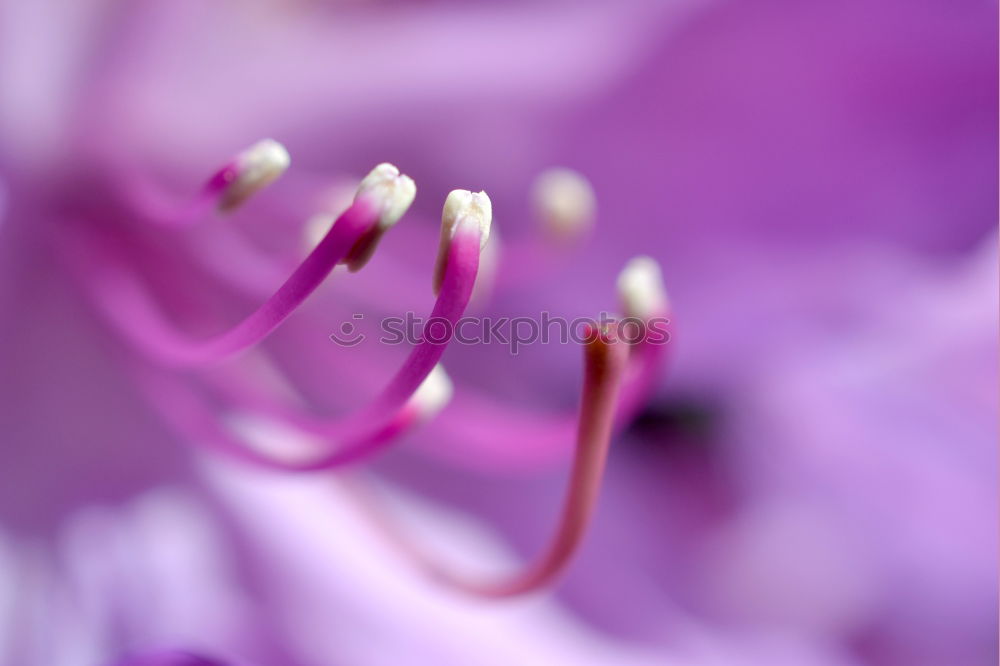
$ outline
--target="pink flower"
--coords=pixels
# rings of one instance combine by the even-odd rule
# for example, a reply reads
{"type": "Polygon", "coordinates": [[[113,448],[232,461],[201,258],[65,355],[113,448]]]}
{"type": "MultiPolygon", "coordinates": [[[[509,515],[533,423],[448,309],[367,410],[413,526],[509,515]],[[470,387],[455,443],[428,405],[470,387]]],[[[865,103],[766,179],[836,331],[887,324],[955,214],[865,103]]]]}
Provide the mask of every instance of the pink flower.
{"type": "Polygon", "coordinates": [[[0,489],[0,656],[15,664],[137,663],[508,663],[889,664],[986,663],[996,657],[995,563],[996,117],[995,7],[920,1],[803,6],[781,0],[740,3],[476,5],[385,3],[345,6],[157,2],[77,4],[7,3],[0,11],[0,98],[15,101],[0,108],[0,427],[4,434],[0,489]],[[590,316],[614,308],[678,318],[668,346],[623,348],[611,336],[591,341],[583,372],[578,345],[529,345],[514,359],[504,345],[443,345],[337,347],[328,337],[360,313],[366,325],[400,313],[590,316]],[[549,556],[512,583],[482,588],[454,571],[516,572],[551,536],[580,419],[576,483],[549,556]],[[612,435],[606,492],[587,540],[552,595],[523,602],[480,601],[440,583],[503,596],[549,584],[579,544],[612,435]],[[372,488],[403,525],[387,542],[359,485],[372,488]],[[360,477],[288,473],[370,462],[360,477]],[[387,158],[417,182],[417,198],[397,170],[381,165],[359,189],[359,178],[387,158]],[[458,187],[463,209],[436,222],[448,192],[458,187]]]}

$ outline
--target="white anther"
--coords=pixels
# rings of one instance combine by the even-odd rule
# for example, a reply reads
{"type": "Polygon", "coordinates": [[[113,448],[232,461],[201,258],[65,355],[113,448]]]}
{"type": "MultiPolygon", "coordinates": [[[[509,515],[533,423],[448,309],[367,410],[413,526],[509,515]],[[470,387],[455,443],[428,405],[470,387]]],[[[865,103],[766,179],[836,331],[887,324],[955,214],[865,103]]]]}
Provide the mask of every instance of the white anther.
{"type": "Polygon", "coordinates": [[[388,163],[378,164],[361,182],[356,193],[355,199],[363,197],[367,198],[379,209],[379,228],[383,232],[396,223],[407,210],[414,200],[416,189],[414,181],[409,177],[400,173],[397,167],[388,163]]]}
{"type": "Polygon", "coordinates": [[[397,167],[388,163],[383,163],[376,166],[361,182],[355,195],[355,202],[364,201],[369,205],[373,206],[378,217],[377,222],[373,229],[358,241],[349,253],[344,262],[352,272],[360,270],[372,256],[382,235],[400,219],[414,200],[416,189],[414,181],[407,176],[400,173],[397,167]]]}
{"type": "Polygon", "coordinates": [[[639,256],[629,261],[619,275],[617,281],[617,288],[624,312],[627,317],[637,317],[644,320],[657,316],[663,316],[668,307],[668,300],[659,264],[649,256],[639,256]]]}
{"type": "Polygon", "coordinates": [[[290,166],[290,155],[283,145],[271,138],[259,141],[236,156],[232,163],[234,178],[225,188],[221,195],[219,206],[220,210],[229,211],[235,209],[258,191],[275,181],[290,166]]]}
{"type": "Polygon", "coordinates": [[[450,192],[446,199],[443,210],[440,242],[434,275],[434,292],[438,293],[443,280],[452,241],[460,227],[470,225],[479,232],[480,249],[485,248],[489,237],[492,220],[492,204],[486,192],[474,193],[468,190],[457,189],[450,192]]]}

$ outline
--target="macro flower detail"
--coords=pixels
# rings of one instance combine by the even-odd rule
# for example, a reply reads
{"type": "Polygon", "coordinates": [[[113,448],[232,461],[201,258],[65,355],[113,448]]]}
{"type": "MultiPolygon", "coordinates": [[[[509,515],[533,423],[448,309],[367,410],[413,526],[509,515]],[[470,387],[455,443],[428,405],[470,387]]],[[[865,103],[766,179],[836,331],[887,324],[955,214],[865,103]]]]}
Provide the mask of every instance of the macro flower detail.
{"type": "Polygon", "coordinates": [[[181,0],[7,0],[0,10],[0,664],[16,666],[472,666],[572,664],[576,666],[984,666],[997,662],[997,122],[996,4],[916,0],[516,3],[181,0]]]}
{"type": "MultiPolygon", "coordinates": [[[[361,180],[351,204],[335,220],[286,281],[252,313],[228,329],[205,339],[193,339],[170,324],[170,316],[161,312],[126,255],[117,252],[98,233],[73,239],[74,246],[65,250],[67,261],[79,263],[79,280],[108,321],[146,359],[134,362],[134,377],[153,406],[180,435],[242,462],[283,472],[314,472],[362,463],[441,411],[455,390],[439,361],[451,337],[421,339],[380,394],[353,414],[329,417],[315,415],[253,386],[252,377],[239,375],[239,360],[225,375],[206,374],[193,382],[199,371],[255,349],[309,297],[340,263],[357,272],[370,260],[381,237],[403,217],[416,195],[415,183],[392,164],[382,163],[361,180]],[[190,379],[176,376],[187,367],[195,371],[190,379]],[[92,254],[79,261],[81,246],[92,254]]],[[[577,446],[562,515],[548,550],[522,573],[496,583],[470,582],[421,556],[416,561],[438,581],[476,595],[503,597],[534,591],[552,582],[567,564],[583,536],[595,506],[613,432],[624,427],[641,407],[662,366],[658,348],[668,341],[635,340],[632,346],[619,339],[613,322],[589,325],[585,332],[583,384],[579,415],[565,425],[575,430],[577,446]]],[[[489,195],[460,189],[449,192],[443,206],[440,242],[433,272],[433,289],[437,298],[430,318],[456,325],[469,303],[478,274],[480,257],[488,244],[493,214],[489,195]]],[[[229,211],[275,180],[290,162],[287,151],[274,140],[263,140],[244,151],[210,177],[196,201],[218,199],[220,211],[229,211]]],[[[649,320],[669,314],[657,262],[645,256],[630,263],[621,274],[618,285],[625,313],[645,326],[649,320]]],[[[591,196],[579,174],[572,181],[541,186],[561,201],[552,209],[566,208],[566,197],[591,196]]],[[[172,227],[222,222],[190,218],[198,203],[177,207],[172,227]]],[[[155,223],[165,220],[139,206],[138,214],[155,223]]],[[[511,421],[498,404],[496,427],[511,421]]],[[[402,530],[386,530],[392,542],[403,542],[402,530]]],[[[564,170],[542,176],[548,180],[569,178],[564,170]]],[[[419,553],[415,546],[405,545],[405,552],[419,553]]],[[[551,436],[544,428],[535,437],[551,436]]],[[[377,523],[391,525],[384,516],[377,523]]]]}
{"type": "Polygon", "coordinates": [[[469,594],[493,598],[512,597],[537,590],[553,582],[567,564],[583,536],[595,507],[609,450],[619,393],[628,358],[628,346],[617,338],[613,327],[600,328],[594,324],[587,332],[588,340],[584,345],[584,373],[582,394],[576,431],[576,448],[568,490],[559,523],[550,544],[538,560],[508,578],[492,581],[475,580],[451,570],[448,566],[433,560],[407,539],[404,532],[368,497],[366,502],[370,511],[392,540],[435,579],[469,594]]]}

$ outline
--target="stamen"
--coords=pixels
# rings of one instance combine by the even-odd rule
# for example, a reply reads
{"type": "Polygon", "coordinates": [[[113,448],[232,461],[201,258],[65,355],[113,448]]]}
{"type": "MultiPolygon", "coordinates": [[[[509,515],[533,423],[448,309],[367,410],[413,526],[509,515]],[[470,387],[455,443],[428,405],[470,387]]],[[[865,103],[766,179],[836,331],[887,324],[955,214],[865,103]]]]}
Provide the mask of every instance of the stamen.
{"type": "Polygon", "coordinates": [[[599,492],[608,453],[617,397],[628,354],[628,346],[618,340],[610,330],[600,330],[595,326],[591,332],[591,341],[584,345],[585,371],[577,434],[577,447],[570,475],[569,487],[560,519],[550,544],[539,559],[515,575],[496,581],[474,581],[459,575],[418,548],[390,518],[372,496],[359,496],[360,506],[393,544],[433,578],[441,583],[472,595],[493,598],[512,597],[536,591],[554,582],[566,567],[581,541],[591,518],[599,492]]]}
{"type": "Polygon", "coordinates": [[[485,192],[473,193],[468,190],[457,189],[450,192],[444,204],[439,249],[435,265],[433,284],[434,293],[438,294],[447,268],[449,252],[456,234],[465,232],[478,234],[481,252],[485,247],[489,238],[492,216],[492,207],[490,199],[485,192]]]}
{"type": "Polygon", "coordinates": [[[354,272],[361,269],[371,257],[382,235],[398,221],[412,203],[415,197],[416,189],[414,181],[407,176],[400,174],[398,168],[391,164],[383,163],[378,165],[361,181],[355,197],[355,203],[365,201],[377,211],[378,222],[351,250],[345,262],[350,271],[354,272]]]}
{"type": "Polygon", "coordinates": [[[533,202],[536,214],[544,229],[553,237],[560,240],[576,239],[588,231],[593,225],[596,209],[596,200],[592,187],[585,177],[575,171],[565,168],[552,168],[537,176],[533,189],[533,202]]]}
{"type": "Polygon", "coordinates": [[[186,200],[180,199],[164,191],[158,183],[141,173],[126,171],[118,181],[122,187],[122,193],[128,203],[147,221],[167,227],[188,227],[196,224],[215,208],[223,212],[231,212],[255,193],[273,182],[289,167],[290,159],[287,150],[279,143],[271,139],[264,139],[238,154],[220,168],[205,182],[198,194],[186,200]]]}
{"type": "MultiPolygon", "coordinates": [[[[354,413],[337,419],[331,419],[318,426],[317,433],[345,438],[359,437],[390,421],[401,407],[410,402],[440,361],[469,302],[478,272],[481,244],[478,224],[462,222],[463,228],[457,232],[448,251],[447,267],[440,291],[430,315],[425,321],[445,324],[440,330],[424,331],[422,337],[385,388],[370,404],[354,413]]],[[[246,390],[238,384],[229,384],[225,390],[237,401],[246,401],[249,397],[246,390]]],[[[266,411],[281,411],[261,400],[259,407],[266,411]]],[[[433,397],[432,384],[424,389],[433,397]]],[[[310,425],[300,424],[309,430],[310,425]]]]}
{"type": "Polygon", "coordinates": [[[663,371],[673,346],[670,342],[674,334],[669,303],[659,264],[649,256],[639,256],[629,261],[619,275],[617,285],[623,310],[627,317],[639,319],[643,322],[642,338],[632,345],[629,364],[618,412],[618,423],[628,424],[649,400],[663,371]]]}
{"type": "Polygon", "coordinates": [[[263,415],[242,410],[224,412],[221,417],[176,378],[164,372],[136,368],[135,373],[148,398],[167,422],[188,440],[240,461],[276,471],[295,472],[315,472],[352,465],[372,457],[427,420],[447,404],[452,392],[451,383],[439,365],[427,378],[411,399],[387,423],[364,432],[337,437],[330,434],[341,425],[333,420],[322,420],[288,408],[282,415],[272,411],[263,415]]]}
{"type": "MultiPolygon", "coordinates": [[[[466,389],[456,399],[450,410],[450,419],[433,427],[432,438],[441,444],[440,453],[468,464],[520,468],[525,465],[547,464],[559,459],[572,437],[574,425],[572,416],[564,413],[548,414],[499,402],[466,389]],[[521,442],[521,447],[511,447],[509,442],[521,442]]],[[[638,340],[630,339],[631,347],[615,418],[615,429],[626,427],[645,405],[661,380],[672,352],[675,331],[658,264],[648,257],[639,257],[629,262],[618,277],[619,293],[626,315],[640,319],[644,327],[638,340]]],[[[628,322],[623,321],[624,337],[629,338],[635,333],[628,322]]]]}
{"type": "Polygon", "coordinates": [[[283,145],[272,139],[264,139],[238,154],[232,161],[217,172],[206,184],[205,189],[211,193],[218,192],[219,201],[218,206],[221,211],[227,212],[233,211],[258,191],[270,184],[283,174],[290,164],[290,156],[283,145]]]}
{"type": "Polygon", "coordinates": [[[618,277],[617,286],[624,312],[627,317],[635,317],[643,320],[666,315],[669,304],[659,265],[655,260],[647,256],[640,256],[629,261],[618,277]]]}
{"type": "MultiPolygon", "coordinates": [[[[338,263],[345,261],[370,234],[371,230],[389,220],[395,222],[405,209],[398,197],[392,202],[380,200],[367,191],[360,191],[355,203],[341,215],[322,241],[295,270],[285,283],[253,313],[228,331],[207,340],[190,340],[170,326],[125,263],[100,248],[96,251],[104,256],[84,268],[83,275],[92,288],[99,305],[112,322],[136,345],[167,363],[175,365],[193,365],[217,361],[256,344],[268,335],[312,293],[338,263]],[[391,203],[391,211],[385,207],[391,203]]],[[[396,179],[409,181],[410,197],[406,201],[412,200],[412,182],[403,175],[396,179]]],[[[73,260],[73,250],[67,250],[73,260]]]]}
{"type": "MultiPolygon", "coordinates": [[[[381,394],[366,407],[349,416],[321,421],[302,419],[298,426],[325,436],[335,436],[341,441],[368,442],[350,453],[351,460],[368,455],[367,451],[395,433],[400,426],[398,419],[401,412],[424,421],[450,395],[443,373],[434,376],[434,370],[452,337],[456,323],[463,315],[469,301],[477,273],[481,244],[478,224],[473,230],[459,230],[449,250],[447,268],[441,290],[428,321],[447,321],[446,334],[429,336],[427,331],[381,394]]],[[[230,352],[239,344],[245,347],[252,343],[246,334],[246,322],[219,339],[199,344],[181,340],[157,312],[143,292],[131,282],[130,276],[107,271],[113,262],[103,261],[99,265],[106,272],[84,276],[95,285],[95,293],[104,312],[135,344],[175,364],[188,364],[221,358],[223,351],[230,352]]],[[[356,226],[350,236],[337,231],[343,228],[342,219],[359,209],[371,212],[362,198],[336,224],[310,258],[328,246],[332,237],[339,237],[339,248],[350,247],[365,229],[356,226]]],[[[287,412],[265,399],[249,396],[246,390],[231,384],[227,390],[237,403],[256,400],[262,409],[276,415],[287,416],[287,412]]],[[[320,463],[310,463],[308,469],[319,468],[320,463]]],[[[333,262],[328,260],[324,267],[328,271],[333,262]]],[[[322,465],[334,464],[330,459],[322,465]]],[[[87,270],[98,272],[96,266],[87,270]]],[[[287,307],[288,301],[278,301],[287,307]]]]}

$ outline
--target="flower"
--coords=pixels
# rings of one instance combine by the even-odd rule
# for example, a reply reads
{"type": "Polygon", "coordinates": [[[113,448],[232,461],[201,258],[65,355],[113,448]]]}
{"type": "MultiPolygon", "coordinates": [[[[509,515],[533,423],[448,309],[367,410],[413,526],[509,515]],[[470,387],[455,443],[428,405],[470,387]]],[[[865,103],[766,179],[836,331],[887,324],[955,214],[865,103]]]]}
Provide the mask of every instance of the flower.
{"type": "MultiPolygon", "coordinates": [[[[253,663],[406,662],[504,662],[656,663],[665,653],[693,663],[931,663],[986,660],[995,642],[995,611],[976,592],[995,586],[992,478],[995,384],[980,368],[995,367],[995,316],[971,316],[996,281],[990,232],[996,220],[994,8],[895,2],[798,8],[791,3],[489,7],[296,8],[204,6],[183,2],[99,6],[88,22],[32,2],[3,9],[23,22],[37,11],[52,38],[43,43],[19,29],[2,49],[37,48],[45,58],[4,58],[4,98],[21,100],[0,118],[0,176],[9,195],[1,228],[4,397],[4,554],[21,576],[13,607],[72,618],[74,642],[34,637],[42,623],[19,611],[3,645],[15,663],[80,663],[132,652],[253,663]],[[591,538],[557,593],[534,613],[455,599],[418,575],[351,510],[351,485],[262,474],[191,454],[179,444],[243,437],[225,450],[273,464],[274,451],[243,446],[276,430],[249,406],[274,405],[275,366],[318,412],[363,414],[341,426],[364,448],[389,439],[364,425],[395,414],[385,427],[406,430],[431,415],[409,401],[437,364],[412,361],[385,400],[364,409],[402,358],[401,350],[335,348],[326,335],[353,315],[429,309],[437,209],[454,186],[488,189],[497,215],[490,245],[460,244],[479,289],[459,297],[492,314],[552,311],[573,316],[609,307],[617,274],[635,254],[649,254],[662,265],[679,325],[670,384],[632,377],[642,391],[623,390],[618,428],[654,388],[660,397],[612,451],[608,489],[591,538]],[[386,234],[363,271],[333,280],[290,317],[288,292],[226,344],[178,352],[170,337],[135,355],[152,330],[173,331],[127,289],[131,309],[94,308],[88,278],[101,274],[115,304],[134,269],[173,317],[202,338],[251,311],[301,260],[302,224],[311,216],[330,232],[292,295],[297,302],[341,259],[358,269],[380,236],[362,202],[330,229],[346,188],[387,153],[422,190],[408,219],[386,234]],[[192,192],[208,166],[267,135],[289,146],[294,169],[248,200],[241,157],[220,168],[218,186],[183,209],[151,205],[144,182],[192,192]],[[569,165],[591,182],[597,208],[581,203],[579,238],[552,245],[534,227],[533,178],[555,163],[569,165]],[[257,341],[284,319],[248,363],[202,374],[181,367],[257,341]],[[201,429],[234,394],[245,409],[213,431],[201,429]],[[196,225],[207,204],[241,204],[229,219],[196,225]],[[909,508],[924,493],[941,497],[915,518],[909,508]],[[168,426],[198,429],[194,441],[178,442],[168,426]],[[144,201],[149,225],[137,221],[136,200],[144,201]]],[[[439,525],[455,508],[490,525],[522,554],[544,539],[562,479],[520,477],[564,465],[573,439],[563,407],[577,399],[579,349],[533,346],[513,361],[505,349],[451,346],[446,359],[455,399],[402,450],[374,466],[392,506],[421,537],[444,540],[487,571],[506,563],[495,544],[483,546],[477,527],[439,525]]]]}
{"type": "MultiPolygon", "coordinates": [[[[355,646],[316,635],[303,611],[311,605],[303,587],[287,606],[287,591],[296,584],[279,565],[289,554],[261,554],[248,535],[259,525],[272,532],[286,518],[260,511],[253,517],[238,516],[228,487],[178,445],[175,428],[190,440],[268,467],[327,468],[365,457],[440,408],[450,392],[438,362],[446,342],[420,342],[380,397],[344,420],[291,417],[270,392],[280,386],[264,372],[281,367],[262,352],[215,369],[200,369],[256,347],[290,316],[339,263],[359,271],[381,238],[414,201],[414,182],[389,164],[378,165],[358,186],[355,197],[296,269],[289,261],[288,232],[267,217],[268,205],[286,220],[323,200],[334,175],[317,188],[306,174],[256,210],[251,202],[289,168],[289,152],[273,139],[260,140],[225,162],[187,202],[169,193],[184,176],[167,159],[142,160],[126,126],[144,114],[131,107],[131,71],[174,7],[143,4],[128,8],[108,7],[93,15],[107,37],[82,45],[81,95],[65,97],[73,114],[12,115],[2,131],[8,154],[2,172],[12,197],[5,214],[5,302],[16,327],[8,330],[5,366],[14,382],[4,398],[8,468],[24,482],[8,483],[3,520],[12,615],[5,627],[4,654],[16,663],[81,663],[121,658],[142,663],[227,662],[306,663],[339,655],[434,661],[456,651],[474,656],[496,643],[493,612],[449,597],[400,565],[387,576],[376,569],[350,604],[329,587],[319,606],[325,619],[365,617],[366,599],[411,597],[397,617],[377,616],[380,626],[415,632],[419,615],[448,617],[442,641],[399,637],[382,647],[363,634],[355,646]],[[347,446],[303,465],[251,447],[264,430],[238,411],[260,407],[303,431],[314,430],[347,446]],[[292,275],[250,315],[219,335],[208,332],[254,301],[273,275],[292,275]],[[68,627],[66,640],[53,644],[38,634],[43,616],[61,616],[68,627]],[[240,231],[202,221],[215,208],[234,215],[240,231]],[[33,122],[47,122],[63,141],[47,145],[30,137],[49,134],[33,122]],[[451,632],[465,624],[480,640],[464,644],[450,639],[451,632]],[[44,309],[30,305],[30,285],[47,289],[44,309]],[[55,329],[68,336],[58,350],[47,352],[55,329]],[[272,257],[253,247],[272,241],[272,257]]],[[[581,443],[591,455],[579,482],[590,499],[562,531],[574,542],[593,503],[594,466],[600,467],[606,452],[626,345],[601,333],[588,346],[581,443]]],[[[451,320],[463,314],[490,227],[489,199],[482,193],[457,206],[446,205],[434,316],[451,320]]],[[[510,618],[508,631],[538,633],[523,649],[576,663],[593,654],[642,662],[642,652],[586,638],[554,606],[510,618]]],[[[312,363],[335,356],[313,306],[312,323],[285,327],[299,357],[312,363]]],[[[562,545],[512,592],[534,590],[563,567],[569,552],[562,545]]],[[[324,549],[308,532],[290,532],[299,570],[318,564],[313,551],[324,549]]],[[[337,555],[345,576],[355,554],[372,561],[382,547],[372,537],[337,555]]],[[[329,499],[320,494],[284,509],[327,521],[329,499]]],[[[375,371],[348,373],[335,396],[344,407],[375,371]]],[[[519,662],[522,648],[509,645],[503,651],[519,662]]],[[[26,20],[32,8],[11,8],[26,20]]],[[[277,337],[273,355],[287,351],[277,337]]],[[[352,540],[363,536],[348,523],[352,540]]]]}

